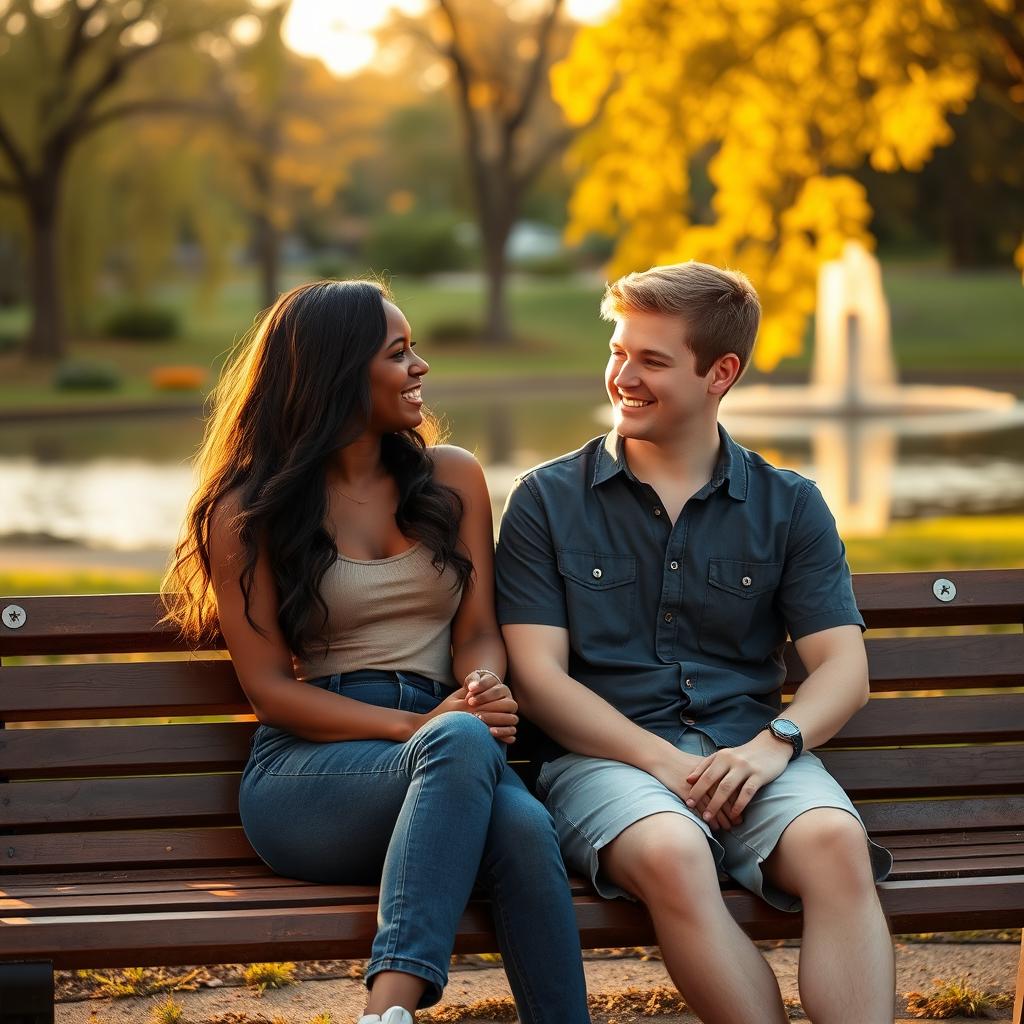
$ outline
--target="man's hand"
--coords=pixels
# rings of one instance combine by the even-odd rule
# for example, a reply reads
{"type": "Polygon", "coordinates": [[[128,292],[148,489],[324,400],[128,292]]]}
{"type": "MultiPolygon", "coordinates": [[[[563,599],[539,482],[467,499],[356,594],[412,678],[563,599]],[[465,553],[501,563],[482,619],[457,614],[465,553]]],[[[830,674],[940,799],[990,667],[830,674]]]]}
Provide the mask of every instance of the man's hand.
{"type": "Polygon", "coordinates": [[[691,788],[685,803],[694,810],[703,807],[702,816],[709,824],[725,816],[733,823],[739,823],[743,811],[753,797],[761,788],[781,775],[789,762],[793,749],[764,730],[743,746],[722,749],[702,760],[686,779],[691,788]]]}
{"type": "Polygon", "coordinates": [[[710,797],[706,795],[695,801],[691,800],[693,789],[690,779],[699,772],[700,768],[707,760],[678,750],[666,743],[663,757],[659,756],[658,762],[649,769],[651,774],[687,804],[692,809],[697,809],[712,830],[721,829],[728,831],[742,820],[738,816],[732,819],[724,809],[717,809],[709,818],[708,811],[710,797]]]}

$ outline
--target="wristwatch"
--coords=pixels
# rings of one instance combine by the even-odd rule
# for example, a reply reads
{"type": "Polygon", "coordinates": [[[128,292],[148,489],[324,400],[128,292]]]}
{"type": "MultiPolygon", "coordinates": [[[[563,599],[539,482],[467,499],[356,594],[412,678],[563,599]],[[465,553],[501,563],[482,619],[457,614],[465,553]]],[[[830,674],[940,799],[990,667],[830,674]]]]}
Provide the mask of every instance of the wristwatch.
{"type": "Polygon", "coordinates": [[[785,718],[777,718],[767,723],[767,729],[777,738],[791,744],[793,749],[790,760],[795,760],[803,751],[803,739],[799,726],[794,722],[785,718]]]}

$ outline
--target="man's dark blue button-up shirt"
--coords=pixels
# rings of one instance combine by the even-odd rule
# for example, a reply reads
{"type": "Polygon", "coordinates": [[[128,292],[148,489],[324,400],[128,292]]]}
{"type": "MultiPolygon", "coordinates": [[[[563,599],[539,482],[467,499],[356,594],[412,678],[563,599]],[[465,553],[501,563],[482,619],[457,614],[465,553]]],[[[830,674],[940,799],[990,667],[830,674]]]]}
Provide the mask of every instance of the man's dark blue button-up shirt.
{"type": "Polygon", "coordinates": [[[778,469],[736,444],[720,426],[721,447],[712,480],[687,501],[674,525],[654,489],[634,477],[626,463],[622,441],[614,431],[520,476],[510,495],[501,524],[496,563],[499,623],[543,624],[569,629],[569,673],[640,725],[670,740],[695,727],[723,747],[746,743],[778,712],[785,673],[782,650],[787,633],[794,639],[843,624],[865,625],[856,607],[844,547],[827,506],[813,482],[793,472],[778,469]]]}

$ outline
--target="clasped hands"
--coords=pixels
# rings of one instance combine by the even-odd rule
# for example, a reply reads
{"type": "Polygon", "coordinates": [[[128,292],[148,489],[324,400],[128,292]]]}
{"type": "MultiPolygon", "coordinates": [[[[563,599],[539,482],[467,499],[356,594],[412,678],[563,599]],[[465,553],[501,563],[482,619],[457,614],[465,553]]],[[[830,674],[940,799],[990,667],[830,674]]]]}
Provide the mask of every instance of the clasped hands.
{"type": "Polygon", "coordinates": [[[704,758],[680,753],[690,768],[683,783],[670,786],[712,829],[730,830],[735,825],[741,823],[743,811],[759,790],[782,774],[790,760],[791,748],[764,731],[739,747],[723,748],[704,758]]]}
{"type": "Polygon", "coordinates": [[[461,687],[445,699],[428,717],[432,717],[446,712],[459,711],[473,714],[487,725],[492,735],[501,742],[508,744],[515,742],[518,706],[508,686],[492,671],[485,669],[477,669],[467,675],[461,687]]]}

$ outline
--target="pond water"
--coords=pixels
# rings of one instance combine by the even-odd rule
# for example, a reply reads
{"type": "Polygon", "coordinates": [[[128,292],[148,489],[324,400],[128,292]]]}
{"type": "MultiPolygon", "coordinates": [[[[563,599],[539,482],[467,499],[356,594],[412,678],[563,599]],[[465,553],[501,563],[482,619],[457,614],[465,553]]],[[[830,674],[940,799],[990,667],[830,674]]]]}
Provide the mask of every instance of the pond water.
{"type": "MultiPolygon", "coordinates": [[[[189,460],[201,440],[202,422],[195,414],[32,422],[0,425],[0,541],[13,542],[53,538],[91,547],[129,551],[165,549],[174,541],[194,480],[189,460]]],[[[850,532],[879,532],[889,520],[936,515],[1024,512],[1024,426],[926,437],[877,436],[876,431],[831,424],[829,439],[773,440],[770,429],[734,434],[739,442],[762,452],[771,461],[818,479],[843,528],[850,532]],[[868,497],[874,507],[871,527],[864,527],[850,505],[868,497]]],[[[570,394],[512,395],[501,392],[453,397],[434,405],[449,427],[451,441],[475,451],[485,466],[497,512],[518,472],[575,447],[607,429],[601,391],[570,394]]]]}

